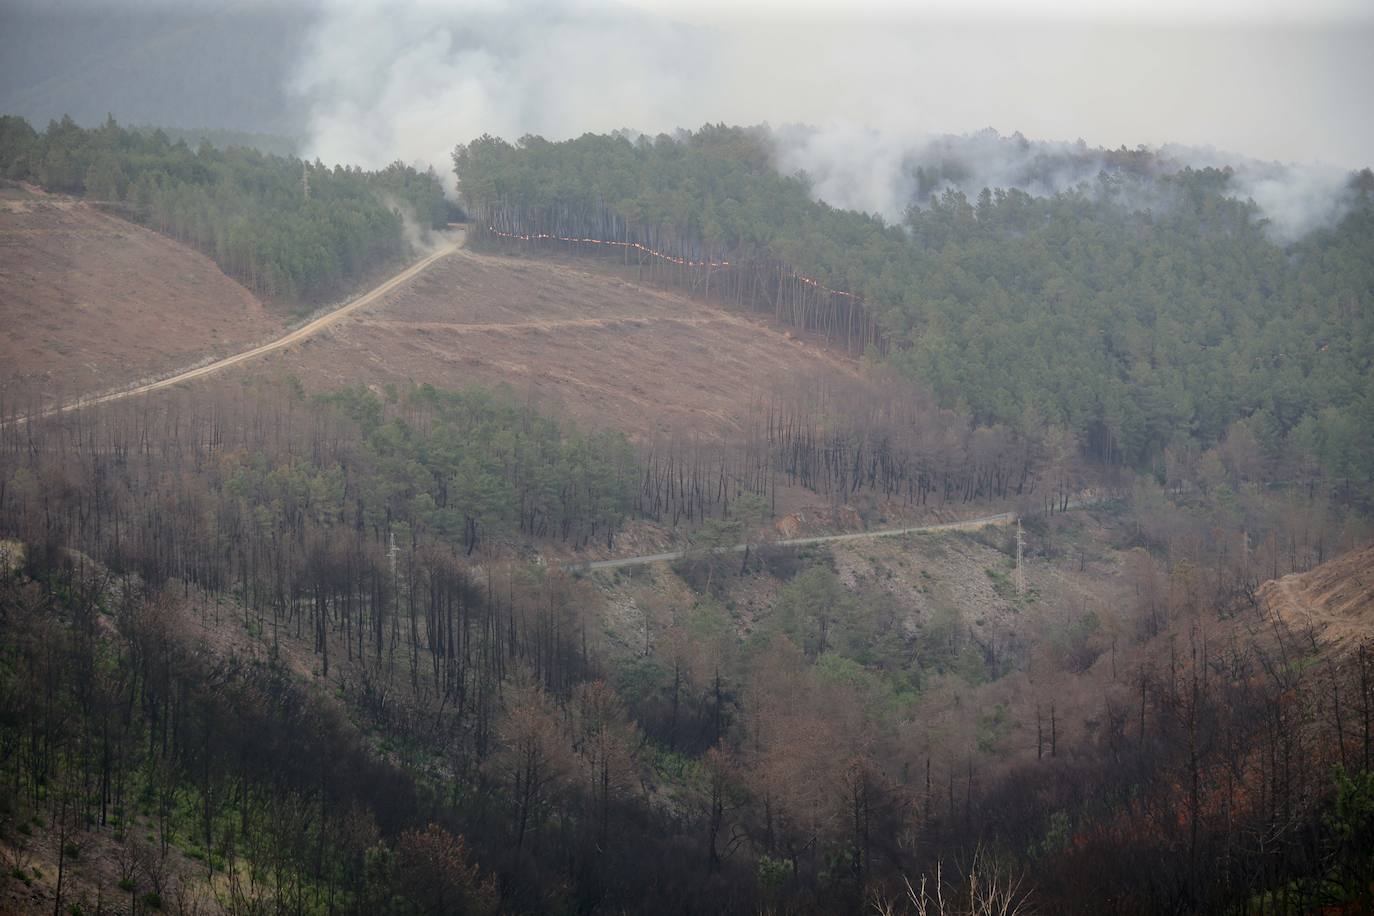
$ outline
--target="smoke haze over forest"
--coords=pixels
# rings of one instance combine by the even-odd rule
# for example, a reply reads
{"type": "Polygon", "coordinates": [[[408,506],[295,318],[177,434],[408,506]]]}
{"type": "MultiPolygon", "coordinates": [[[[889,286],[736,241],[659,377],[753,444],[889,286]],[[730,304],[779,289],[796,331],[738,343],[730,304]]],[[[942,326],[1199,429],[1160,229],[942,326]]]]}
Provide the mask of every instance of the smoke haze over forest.
{"type": "Polygon", "coordinates": [[[1123,205],[1135,209],[1161,209],[1171,205],[1167,195],[1151,179],[1186,168],[1231,168],[1228,192],[1239,199],[1254,201],[1278,242],[1292,241],[1315,229],[1333,224],[1347,211],[1351,200],[1350,171],[1324,163],[1268,163],[1213,149],[1169,144],[1149,150],[1149,157],[1113,157],[1108,151],[1079,142],[1029,140],[1018,133],[1007,137],[990,128],[964,135],[930,136],[840,122],[821,128],[790,124],[776,132],[779,167],[786,173],[806,172],[816,197],[833,205],[880,215],[890,222],[899,222],[909,205],[921,206],[945,190],[959,191],[972,201],[983,188],[1019,189],[1037,197],[1078,189],[1091,193],[1106,192],[1123,205]],[[1112,179],[1109,188],[1098,188],[1098,178],[1105,173],[1112,179]],[[1126,165],[1111,159],[1144,159],[1126,165]]]}
{"type": "Polygon", "coordinates": [[[1286,239],[1339,217],[1348,171],[1371,162],[1372,135],[1359,87],[1374,82],[1374,66],[1366,52],[1374,27],[1336,3],[1314,8],[1313,20],[1295,28],[1265,19],[1265,8],[1221,10],[1222,21],[1149,13],[1149,22],[1069,21],[1072,10],[1036,22],[1008,22],[986,3],[956,21],[946,9],[927,7],[927,16],[862,5],[849,21],[823,6],[804,7],[782,25],[709,8],[683,23],[673,6],[653,11],[588,2],[412,4],[401,9],[370,3],[326,2],[295,70],[289,90],[309,111],[307,155],[377,166],[396,158],[445,166],[453,144],[487,133],[515,139],[527,133],[558,139],[622,127],[650,134],[712,122],[816,125],[778,131],[780,169],[807,171],[819,197],[834,205],[899,219],[917,190],[912,169],[934,157],[960,156],[968,172],[961,181],[947,183],[974,195],[983,185],[1049,193],[1093,179],[1102,165],[1074,141],[1030,144],[998,141],[986,128],[1054,141],[1082,138],[1089,147],[1169,146],[1168,158],[1176,167],[1229,164],[1238,167],[1237,196],[1252,197],[1286,239]],[[1026,178],[1028,157],[1075,156],[1050,181],[1026,178]],[[1298,163],[1296,169],[1262,165],[1257,159],[1298,163]]]}
{"type": "Polygon", "coordinates": [[[918,189],[913,168],[955,154],[966,159],[963,180],[946,182],[972,195],[986,184],[1046,193],[1095,178],[1100,164],[1081,154],[1085,148],[1162,148],[1177,165],[1235,165],[1237,195],[1253,197],[1285,239],[1338,217],[1347,174],[1374,161],[1374,126],[1363,88],[1374,83],[1374,20],[1360,4],[1331,0],[1293,12],[1289,5],[1218,2],[1194,10],[1183,4],[1044,4],[1030,18],[1018,7],[989,0],[971,4],[800,4],[688,5],[662,0],[617,4],[595,0],[384,4],[359,0],[174,6],[157,2],[8,3],[0,85],[2,106],[39,122],[68,113],[89,124],[110,112],[123,121],[267,131],[298,137],[305,156],[375,167],[397,160],[429,164],[447,176],[452,147],[486,133],[513,139],[532,132],[553,139],[624,128],[652,135],[711,122],[775,125],[781,170],[806,170],[821,200],[898,220],[918,189]],[[1026,157],[1070,155],[1051,180],[1026,179],[1026,157]],[[52,72],[52,60],[82,59],[82,73],[52,72]],[[1029,146],[1006,140],[1018,133],[1039,142],[1029,146]]]}

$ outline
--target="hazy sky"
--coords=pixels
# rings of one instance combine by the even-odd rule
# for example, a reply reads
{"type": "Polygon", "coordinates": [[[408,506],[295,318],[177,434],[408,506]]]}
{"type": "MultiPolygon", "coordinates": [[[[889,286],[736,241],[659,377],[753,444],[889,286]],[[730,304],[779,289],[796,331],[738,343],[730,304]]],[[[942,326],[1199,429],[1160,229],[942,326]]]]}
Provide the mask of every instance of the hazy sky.
{"type": "Polygon", "coordinates": [[[719,22],[753,19],[870,20],[952,19],[980,19],[1062,21],[1172,22],[1177,24],[1335,22],[1371,17],[1370,5],[1364,0],[1151,0],[691,0],[624,0],[628,5],[684,21],[719,22]]]}
{"type": "Polygon", "coordinates": [[[487,131],[513,139],[529,131],[554,138],[624,127],[653,132],[714,122],[867,126],[908,138],[993,127],[1039,139],[1085,140],[1091,145],[1185,144],[1214,147],[1260,158],[1360,167],[1374,162],[1374,3],[1345,0],[1224,0],[1208,3],[1148,0],[927,0],[923,2],[791,0],[629,0],[620,4],[590,0],[536,0],[382,3],[365,0],[322,0],[326,11],[291,84],[311,117],[311,151],[326,159],[381,164],[397,157],[446,165],[448,149],[487,131]]]}
{"type": "Polygon", "coordinates": [[[962,132],[989,126],[1038,138],[1087,140],[1090,145],[1116,146],[1173,142],[1214,146],[1262,158],[1330,161],[1342,165],[1362,165],[1374,159],[1374,124],[1369,87],[1374,86],[1374,30],[1187,28],[1162,23],[1132,26],[1071,23],[1008,25],[981,23],[813,25],[784,29],[749,26],[749,46],[790,65],[750,67],[748,50],[735,63],[751,82],[749,90],[724,100],[737,120],[768,109],[770,121],[848,119],[878,125],[918,125],[926,130],[962,132]]]}

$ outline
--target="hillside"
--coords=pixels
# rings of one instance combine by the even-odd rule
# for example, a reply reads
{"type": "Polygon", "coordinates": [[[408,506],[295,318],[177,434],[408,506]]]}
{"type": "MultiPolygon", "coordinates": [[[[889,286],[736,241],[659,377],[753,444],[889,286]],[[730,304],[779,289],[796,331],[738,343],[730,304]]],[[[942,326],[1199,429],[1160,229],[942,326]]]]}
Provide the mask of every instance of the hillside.
{"type": "Polygon", "coordinates": [[[1258,601],[1295,631],[1310,632],[1317,642],[1340,653],[1351,650],[1374,634],[1374,545],[1369,545],[1331,560],[1307,572],[1294,574],[1266,582],[1257,593],[1258,601]]]}
{"type": "Polygon", "coordinates": [[[31,189],[7,189],[0,198],[0,308],[6,331],[0,343],[0,385],[10,397],[34,397],[46,403],[109,389],[191,364],[212,355],[224,355],[277,331],[283,326],[252,294],[228,277],[207,257],[167,237],[105,213],[72,198],[48,195],[31,189]]]}
{"type": "MultiPolygon", "coordinates": [[[[613,427],[637,438],[737,429],[752,404],[798,373],[857,379],[858,363],[834,348],[778,329],[766,321],[577,265],[459,251],[303,344],[242,366],[240,377],[270,371],[297,376],[314,391],[357,382],[376,386],[410,382],[447,387],[502,384],[589,425],[613,427]]],[[[27,187],[7,190],[0,211],[0,285],[9,332],[0,348],[0,382],[21,399],[33,393],[48,402],[90,395],[237,352],[282,333],[285,323],[205,256],[173,240],[71,198],[27,187]]]]}
{"type": "Polygon", "coordinates": [[[654,140],[590,134],[560,143],[529,136],[512,144],[486,135],[455,151],[455,164],[469,212],[480,216],[474,243],[615,257],[634,249],[660,282],[694,290],[706,288],[748,307],[863,350],[871,344],[894,366],[980,425],[1001,424],[1026,431],[1045,421],[1072,433],[1086,455],[1139,470],[1158,465],[1169,447],[1206,450],[1228,439],[1262,442],[1265,465],[1302,465],[1369,491],[1374,377],[1370,377],[1374,233],[1374,173],[1350,174],[1337,201],[1340,220],[1293,243],[1281,242],[1232,169],[1177,167],[1146,153],[1096,151],[1103,177],[1042,197],[1003,184],[983,188],[973,197],[935,181],[928,200],[914,198],[900,225],[815,201],[804,175],[784,175],[776,165],[767,129],[712,126],[654,140]]]}
{"type": "MultiPolygon", "coordinates": [[[[775,385],[799,372],[835,373],[851,379],[858,374],[855,362],[818,344],[797,339],[759,320],[601,273],[560,264],[459,251],[321,337],[265,362],[277,372],[295,374],[312,389],[362,382],[377,385],[410,381],[444,387],[505,384],[588,425],[613,427],[640,440],[668,434],[713,433],[739,425],[754,398],[765,396],[775,385]]],[[[243,373],[263,371],[250,365],[243,373]]]]}
{"type": "MultiPolygon", "coordinates": [[[[14,612],[0,618],[0,695],[24,699],[0,726],[9,748],[47,741],[56,749],[34,767],[11,756],[4,784],[23,784],[0,819],[10,904],[48,912],[63,880],[63,901],[166,900],[223,886],[264,908],[340,900],[341,912],[412,912],[376,903],[423,891],[416,832],[446,830],[475,877],[520,878],[502,898],[518,911],[564,910],[572,895],[544,862],[568,857],[603,911],[645,909],[757,912],[781,894],[818,900],[796,912],[860,912],[869,894],[894,893],[883,872],[937,872],[945,852],[992,844],[1017,867],[1035,866],[1035,892],[1061,912],[1100,913],[1106,886],[1140,902],[1119,912],[1155,913],[1171,898],[1214,912],[1245,876],[1237,867],[1198,878],[1188,863],[1242,837],[1235,860],[1304,879],[1300,900],[1327,900],[1322,863],[1289,863],[1308,835],[1357,865],[1365,854],[1324,825],[1335,799],[1334,764],[1357,760],[1352,704],[1360,672],[1296,660],[1282,667],[1241,628],[1266,616],[1236,605],[1228,545],[1239,521],[1166,507],[1142,481],[1126,501],[1085,512],[1035,513],[1074,473],[1066,457],[1029,456],[1026,441],[959,425],[894,383],[841,386],[810,402],[797,376],[858,380],[866,374],[845,356],[727,311],[572,266],[458,250],[302,343],[192,384],[67,415],[0,439],[0,518],[25,560],[0,578],[14,612]],[[732,426],[747,433],[750,392],[790,379],[802,400],[773,402],[784,416],[822,417],[844,440],[823,439],[827,457],[887,426],[906,430],[889,442],[966,477],[935,491],[921,511],[987,512],[982,478],[1010,480],[1025,461],[1040,483],[1025,499],[1024,590],[1018,585],[1016,536],[1008,528],[725,556],[696,550],[680,562],[574,578],[549,567],[556,552],[604,545],[621,520],[637,525],[651,450],[582,428],[616,426],[643,441],[661,432],[732,426]],[[40,684],[55,644],[64,726],[49,740],[40,684]],[[109,804],[78,788],[81,772],[99,772],[102,734],[117,748],[109,804]],[[515,398],[408,387],[407,379],[449,387],[511,380],[515,398]],[[92,703],[77,691],[95,656],[116,659],[92,703]],[[1346,704],[1334,718],[1277,719],[1335,694],[1346,704]],[[265,867],[292,878],[233,890],[234,876],[265,867]],[[888,849],[883,837],[905,830],[930,839],[912,854],[888,849]],[[105,715],[141,684],[149,693],[130,719],[105,715]],[[388,848],[403,864],[391,871],[350,866],[388,848]],[[1280,742],[1295,766],[1274,772],[1261,750],[1280,742]],[[531,796],[518,754],[548,771],[531,796]],[[851,854],[865,872],[834,871],[828,863],[851,854]],[[1236,753],[1251,759],[1239,779],[1224,778],[1236,753]],[[538,414],[557,403],[579,427],[538,414]],[[856,803],[866,807],[872,830],[853,828],[856,803]],[[1161,864],[1148,876],[1128,867],[1143,856],[1161,864]],[[318,759],[347,760],[320,779],[318,759]],[[765,871],[793,858],[779,883],[765,871]]],[[[1262,490],[1241,486],[1227,497],[1251,514],[1278,510],[1269,533],[1252,526],[1240,579],[1311,565],[1314,543],[1297,523],[1332,532],[1322,550],[1344,550],[1336,519],[1265,504],[1262,490]]],[[[736,535],[714,504],[673,527],[694,548],[736,535]]],[[[855,491],[821,473],[808,491],[835,518],[855,491]]],[[[1348,592],[1322,569],[1300,580],[1312,597],[1348,592]]],[[[1302,624],[1278,622],[1280,650],[1305,642],[1302,624]]],[[[799,452],[759,452],[783,480],[799,452]]],[[[734,518],[769,515],[765,500],[736,501],[734,518]]],[[[880,513],[902,509],[901,490],[869,507],[880,513]]]]}
{"type": "MultiPolygon", "coordinates": [[[[923,319],[897,334],[876,292],[780,247],[745,258],[669,233],[637,243],[608,215],[601,240],[556,225],[524,238],[505,208],[445,244],[349,304],[282,336],[260,302],[186,250],[74,200],[18,189],[7,200],[6,316],[28,330],[12,345],[43,384],[99,389],[179,359],[200,369],[0,429],[0,910],[102,908],[126,894],[133,910],[260,912],[907,912],[905,889],[952,874],[964,899],[1019,878],[1042,913],[1297,912],[1365,900],[1374,873],[1371,669],[1368,525],[1360,467],[1315,467],[1361,437],[1361,374],[1318,365],[1302,376],[1317,414],[1283,400],[1291,442],[1244,417],[1218,443],[1152,426],[1132,465],[1046,401],[980,411],[971,395],[1014,391],[1022,372],[991,348],[943,352],[949,366],[1006,369],[951,401],[904,363],[936,337],[965,342],[1015,322],[964,309],[988,299],[1017,314],[1017,301],[980,289],[911,306],[923,319]],[[995,523],[870,539],[909,518],[995,523]],[[238,342],[218,338],[224,311],[240,315],[238,342]],[[1348,389],[1338,406],[1321,388],[1334,378],[1348,389]],[[609,555],[633,564],[567,563],[609,555]],[[794,538],[842,529],[845,540],[794,538]]],[[[436,180],[399,165],[378,174],[150,141],[110,125],[88,133],[62,124],[42,135],[0,118],[26,175],[81,154],[66,184],[195,243],[248,283],[346,295],[415,249],[385,193],[393,183],[435,202],[436,180]],[[186,173],[157,179],[139,148],[154,156],[186,173]]],[[[1002,202],[973,215],[952,208],[945,253],[968,245],[970,279],[1017,270],[1002,202]]],[[[1119,255],[1123,215],[1061,199],[1047,217],[1066,231],[1099,227],[1119,255]]],[[[938,276],[917,220],[880,238],[938,276]]],[[[1216,392],[1179,366],[1206,364],[1183,336],[1186,362],[1156,364],[1203,406],[1216,392]]],[[[1249,216],[1215,198],[1251,255],[1270,256],[1249,216]]],[[[1065,332],[1111,316],[1095,295],[1054,319],[1065,332]]],[[[1334,301],[1332,323],[1356,327],[1361,293],[1334,301]]],[[[1074,378],[1076,396],[1094,397],[1115,371],[1074,378]]],[[[1198,233],[1139,222],[1176,249],[1198,233]]],[[[1075,256],[1060,267],[1086,288],[1096,269],[1075,256]]],[[[915,273],[887,279],[922,296],[935,286],[915,273]]],[[[1066,343],[1048,368],[1085,366],[1066,343]]],[[[1134,404],[1149,386],[1117,392],[1134,404]]]]}

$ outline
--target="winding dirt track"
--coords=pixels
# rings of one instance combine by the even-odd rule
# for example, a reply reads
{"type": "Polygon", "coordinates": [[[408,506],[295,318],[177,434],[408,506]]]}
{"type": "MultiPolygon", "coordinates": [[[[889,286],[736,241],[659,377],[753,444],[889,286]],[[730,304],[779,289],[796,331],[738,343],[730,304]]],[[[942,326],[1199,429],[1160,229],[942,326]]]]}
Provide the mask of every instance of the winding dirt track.
{"type": "MultiPolygon", "coordinates": [[[[736,553],[763,546],[794,547],[877,538],[949,531],[974,530],[988,526],[1012,524],[1017,519],[1013,513],[1007,512],[967,520],[919,526],[783,539],[765,543],[741,544],[714,549],[715,553],[736,553]]],[[[686,549],[658,554],[567,564],[565,568],[574,573],[602,569],[614,569],[680,559],[688,555],[686,549]]]]}
{"type": "MultiPolygon", "coordinates": [[[[970,519],[936,524],[792,538],[765,542],[745,543],[716,548],[713,553],[735,553],[766,546],[781,547],[795,547],[878,538],[951,531],[969,531],[991,526],[1017,524],[1018,515],[1013,512],[1005,512],[970,519]]],[[[571,572],[579,573],[602,569],[614,569],[680,559],[688,555],[687,549],[657,554],[563,564],[563,568],[571,572]]],[[[1109,501],[1109,497],[1092,496],[1068,500],[1062,511],[1075,511],[1102,505],[1109,501]]]]}
{"type": "Polygon", "coordinates": [[[435,262],[451,254],[463,246],[465,239],[464,233],[455,241],[427,256],[368,292],[284,335],[267,343],[196,368],[184,371],[156,381],[100,395],[81,399],[27,417],[17,418],[16,423],[63,414],[83,408],[151,393],[218,372],[235,365],[292,345],[316,334],[351,314],[368,306],[424,271],[435,262]]]}

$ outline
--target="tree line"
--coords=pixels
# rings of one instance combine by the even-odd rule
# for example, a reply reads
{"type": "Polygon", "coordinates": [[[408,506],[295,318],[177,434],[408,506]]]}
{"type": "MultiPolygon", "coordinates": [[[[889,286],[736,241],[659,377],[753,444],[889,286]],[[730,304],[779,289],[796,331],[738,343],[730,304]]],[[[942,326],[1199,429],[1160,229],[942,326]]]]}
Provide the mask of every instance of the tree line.
{"type": "MultiPolygon", "coordinates": [[[[1061,432],[1046,427],[1028,434],[1002,427],[976,428],[901,377],[848,378],[781,379],[773,392],[747,408],[737,435],[719,438],[661,438],[632,445],[623,435],[552,418],[503,389],[445,391],[426,385],[375,391],[355,386],[308,396],[295,380],[263,380],[241,398],[168,395],[151,404],[119,404],[40,423],[11,422],[0,433],[0,507],[20,521],[44,505],[44,527],[100,553],[141,557],[160,573],[219,588],[229,569],[258,594],[239,560],[226,564],[222,540],[232,532],[238,547],[282,563],[296,561],[270,544],[275,528],[291,532],[288,544],[303,551],[309,535],[348,526],[380,546],[396,535],[415,543],[438,542],[471,555],[485,544],[503,549],[521,541],[561,542],[574,550],[612,549],[626,520],[643,518],[678,528],[732,515],[739,499],[758,498],[773,512],[779,488],[800,487],[842,504],[860,496],[924,507],[1050,497],[1045,481],[1060,502],[1101,476],[1066,452],[1061,432]],[[172,519],[149,508],[164,494],[198,510],[201,538],[170,528],[172,519]]],[[[20,417],[29,406],[17,394],[0,407],[7,416],[20,417]]]]}
{"type": "Polygon", "coordinates": [[[806,251],[777,239],[765,199],[786,201],[803,188],[795,179],[782,178],[757,162],[736,160],[741,150],[730,130],[691,135],[688,155],[676,155],[670,142],[659,144],[668,156],[646,155],[647,145],[634,146],[624,139],[587,136],[573,146],[526,137],[518,147],[486,135],[454,152],[463,197],[476,218],[471,238],[479,245],[532,244],[550,249],[606,258],[634,267],[638,278],[667,284],[773,316],[781,323],[820,334],[852,351],[886,350],[886,339],[864,297],[847,285],[850,278],[793,255],[806,251]]]}
{"type": "Polygon", "coordinates": [[[1256,438],[1279,480],[1293,463],[1314,463],[1333,482],[1367,498],[1374,479],[1374,382],[1371,375],[1374,303],[1374,176],[1352,175],[1342,219],[1293,243],[1277,243],[1256,205],[1240,199],[1230,169],[1168,170],[1132,152],[1130,168],[1078,188],[1039,198],[1014,189],[984,189],[974,201],[953,189],[914,202],[900,226],[814,202],[805,176],[777,173],[768,130],[711,126],[673,136],[588,135],[556,144],[534,136],[512,143],[486,136],[454,150],[462,197],[482,216],[477,238],[490,226],[500,232],[492,242],[546,234],[537,244],[634,263],[647,276],[761,310],[850,346],[879,341],[889,360],[981,425],[1053,425],[1069,432],[1083,452],[1107,463],[1157,469],[1167,448],[1211,449],[1235,432],[1256,438]]]}
{"type": "Polygon", "coordinates": [[[86,129],[63,117],[39,133],[20,117],[0,116],[0,174],[8,180],[33,182],[50,191],[81,195],[202,251],[257,295],[275,299],[316,301],[343,293],[372,270],[410,254],[406,221],[420,234],[445,226],[450,210],[437,176],[397,163],[376,172],[261,152],[248,146],[215,147],[205,139],[195,148],[158,130],[126,129],[109,119],[101,127],[86,129]]]}

